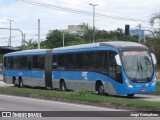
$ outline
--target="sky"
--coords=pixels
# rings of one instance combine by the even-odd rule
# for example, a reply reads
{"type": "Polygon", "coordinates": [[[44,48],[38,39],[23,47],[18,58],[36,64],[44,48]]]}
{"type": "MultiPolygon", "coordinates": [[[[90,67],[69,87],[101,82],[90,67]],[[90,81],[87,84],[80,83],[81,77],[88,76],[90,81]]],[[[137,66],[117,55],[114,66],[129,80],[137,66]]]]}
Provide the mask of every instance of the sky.
{"type": "MultiPolygon", "coordinates": [[[[88,4],[96,4],[95,9],[95,27],[100,30],[108,30],[106,31],[115,30],[118,28],[122,28],[124,30],[126,24],[130,25],[130,29],[136,28],[139,24],[146,29],[150,29],[151,27],[149,21],[153,14],[160,11],[160,0],[0,0],[0,28],[9,28],[7,29],[0,29],[0,46],[7,46],[10,35],[10,23],[8,19],[14,20],[11,23],[11,29],[18,29],[22,31],[22,32],[26,34],[25,41],[32,39],[36,41],[38,40],[38,19],[40,19],[40,32],[41,34],[40,39],[45,40],[47,33],[48,35],[48,30],[61,29],[67,29],[68,25],[78,25],[84,23],[88,23],[91,27],[93,24],[93,6],[88,4]]],[[[21,33],[17,30],[12,30],[12,46],[21,46],[22,37],[21,33]]]]}

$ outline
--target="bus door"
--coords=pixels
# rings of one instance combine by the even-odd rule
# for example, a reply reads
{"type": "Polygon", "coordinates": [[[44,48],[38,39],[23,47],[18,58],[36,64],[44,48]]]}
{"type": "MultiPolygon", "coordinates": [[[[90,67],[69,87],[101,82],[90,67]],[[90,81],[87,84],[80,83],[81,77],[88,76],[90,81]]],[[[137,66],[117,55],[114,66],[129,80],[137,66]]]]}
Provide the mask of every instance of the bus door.
{"type": "Polygon", "coordinates": [[[115,55],[117,55],[117,53],[112,51],[109,51],[109,76],[112,80],[112,89],[110,89],[110,92],[115,94],[116,93],[118,92],[116,91],[122,91],[120,90],[122,87],[123,80],[122,77],[121,67],[116,64],[115,55]]]}

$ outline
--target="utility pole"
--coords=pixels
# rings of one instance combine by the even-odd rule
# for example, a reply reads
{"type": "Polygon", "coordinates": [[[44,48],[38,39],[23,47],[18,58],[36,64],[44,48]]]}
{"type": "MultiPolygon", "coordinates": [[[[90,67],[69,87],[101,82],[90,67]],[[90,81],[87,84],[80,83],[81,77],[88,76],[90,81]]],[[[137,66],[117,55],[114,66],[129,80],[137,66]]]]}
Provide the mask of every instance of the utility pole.
{"type": "Polygon", "coordinates": [[[23,43],[22,44],[24,50],[25,48],[25,44],[26,34],[24,32],[23,37],[23,43]]]}
{"type": "Polygon", "coordinates": [[[64,32],[62,33],[63,39],[63,48],[64,46],[64,32]]]}
{"type": "Polygon", "coordinates": [[[40,49],[40,19],[38,19],[38,49],[40,49]]]}
{"type": "Polygon", "coordinates": [[[15,20],[10,19],[6,19],[10,22],[10,36],[8,44],[8,46],[11,46],[11,22],[15,20]]]}
{"type": "Polygon", "coordinates": [[[89,5],[93,6],[93,44],[95,41],[95,6],[99,5],[97,4],[92,4],[90,3],[89,5]]]}
{"type": "MultiPolygon", "coordinates": [[[[139,29],[140,31],[141,29],[141,24],[138,25],[139,29]]],[[[140,42],[140,34],[139,36],[139,44],[140,42]]]]}
{"type": "MultiPolygon", "coordinates": [[[[15,30],[19,31],[22,35],[22,46],[24,42],[23,43],[24,37],[24,32],[23,34],[22,30],[18,29],[11,29],[11,30],[15,30]]],[[[3,29],[10,30],[10,28],[0,28],[1,29],[3,29]]]]}

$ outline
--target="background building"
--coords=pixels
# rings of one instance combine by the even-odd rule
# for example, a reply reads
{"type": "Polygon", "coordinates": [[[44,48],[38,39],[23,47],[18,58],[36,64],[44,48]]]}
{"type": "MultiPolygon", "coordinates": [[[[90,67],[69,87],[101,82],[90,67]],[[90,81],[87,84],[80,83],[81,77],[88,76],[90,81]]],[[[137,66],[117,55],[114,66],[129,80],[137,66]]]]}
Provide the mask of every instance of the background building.
{"type": "MultiPolygon", "coordinates": [[[[84,35],[85,30],[82,28],[82,25],[68,25],[68,29],[59,29],[59,31],[72,34],[76,34],[81,36],[84,35]]],[[[49,30],[49,35],[52,31],[54,30],[49,30]]]]}

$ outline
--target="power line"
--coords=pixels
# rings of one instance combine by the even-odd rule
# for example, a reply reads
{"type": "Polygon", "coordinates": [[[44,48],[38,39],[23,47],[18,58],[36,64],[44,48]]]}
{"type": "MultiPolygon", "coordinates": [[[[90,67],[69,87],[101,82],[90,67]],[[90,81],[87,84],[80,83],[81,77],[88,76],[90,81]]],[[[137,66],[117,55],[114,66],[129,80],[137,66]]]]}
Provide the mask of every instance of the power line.
{"type": "MultiPolygon", "coordinates": [[[[78,14],[83,15],[92,16],[92,13],[90,12],[79,10],[69,8],[63,7],[52,5],[47,4],[43,3],[39,3],[34,1],[29,0],[31,1],[27,0],[22,0],[19,2],[23,2],[29,4],[43,7],[57,10],[67,12],[78,14]]],[[[117,20],[133,21],[140,22],[147,22],[148,24],[148,21],[137,19],[130,18],[120,17],[111,16],[104,14],[95,14],[95,16],[99,17],[112,19],[117,20]]]]}
{"type": "MultiPolygon", "coordinates": [[[[107,10],[96,8],[96,11],[100,11],[113,13],[116,14],[114,13],[119,14],[121,14],[114,11],[107,10]]],[[[64,4],[68,5],[72,5],[73,6],[75,4],[72,4],[65,2],[55,0],[51,0],[53,1],[64,4]]],[[[131,14],[125,13],[125,15],[135,16],[144,17],[151,17],[149,16],[139,15],[135,14],[137,15],[133,14],[131,14]]],[[[80,5],[77,6],[83,8],[88,9],[88,7],[80,5]]],[[[86,5],[86,2],[85,3],[86,5]]],[[[88,4],[87,3],[87,5],[88,5],[88,4]]]]}

